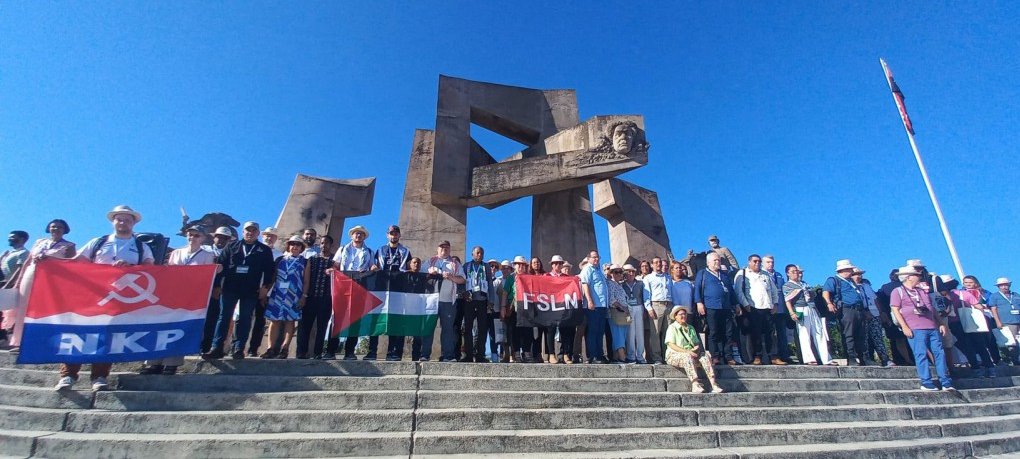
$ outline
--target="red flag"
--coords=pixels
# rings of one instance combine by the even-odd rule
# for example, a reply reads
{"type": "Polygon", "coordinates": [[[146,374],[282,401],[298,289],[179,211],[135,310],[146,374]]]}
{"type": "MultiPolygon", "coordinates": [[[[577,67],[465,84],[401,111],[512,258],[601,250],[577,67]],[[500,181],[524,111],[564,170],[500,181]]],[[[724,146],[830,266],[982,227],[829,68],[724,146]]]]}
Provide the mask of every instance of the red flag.
{"type": "Polygon", "coordinates": [[[891,70],[888,67],[884,60],[881,60],[886,77],[891,90],[900,113],[902,121],[907,131],[912,135],[914,135],[913,127],[905,106],[905,97],[894,80],[891,70]]]}

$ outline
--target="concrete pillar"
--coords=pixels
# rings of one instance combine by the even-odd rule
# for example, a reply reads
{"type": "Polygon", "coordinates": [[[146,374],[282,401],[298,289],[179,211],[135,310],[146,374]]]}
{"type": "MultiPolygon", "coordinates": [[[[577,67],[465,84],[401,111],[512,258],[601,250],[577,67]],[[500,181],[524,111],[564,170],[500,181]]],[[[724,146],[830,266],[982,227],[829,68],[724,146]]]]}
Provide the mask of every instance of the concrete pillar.
{"type": "Polygon", "coordinates": [[[612,262],[620,264],[631,263],[636,267],[640,260],[649,260],[654,257],[673,259],[658,199],[655,192],[623,180],[615,178],[596,183],[593,188],[594,194],[595,212],[607,220],[609,228],[611,255],[612,262]]]}
{"type": "Polygon", "coordinates": [[[298,173],[284,207],[276,223],[281,241],[308,228],[314,228],[319,235],[329,234],[337,243],[342,243],[345,218],[366,215],[371,213],[374,197],[375,178],[349,179],[338,179],[315,177],[298,173]]]}
{"type": "Polygon", "coordinates": [[[467,207],[460,205],[437,205],[432,202],[431,193],[433,182],[433,165],[435,132],[418,128],[415,132],[399,220],[402,236],[401,242],[411,251],[412,255],[426,260],[435,254],[438,242],[448,239],[451,243],[451,254],[464,253],[466,242],[467,207]]]}

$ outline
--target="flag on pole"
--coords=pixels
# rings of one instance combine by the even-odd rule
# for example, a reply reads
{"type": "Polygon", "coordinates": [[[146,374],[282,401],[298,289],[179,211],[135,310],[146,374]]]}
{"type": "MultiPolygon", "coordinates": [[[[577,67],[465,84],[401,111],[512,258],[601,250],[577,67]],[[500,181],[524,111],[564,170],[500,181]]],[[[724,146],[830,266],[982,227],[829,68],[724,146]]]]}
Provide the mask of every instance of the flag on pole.
{"type": "Polygon", "coordinates": [[[884,60],[881,60],[882,65],[889,85],[900,113],[904,125],[909,134],[914,135],[913,127],[905,106],[905,97],[893,78],[893,74],[884,60]]]}
{"type": "Polygon", "coordinates": [[[395,336],[425,336],[434,332],[438,318],[438,284],[441,280],[429,279],[427,274],[423,273],[376,271],[369,273],[342,272],[333,271],[332,282],[333,317],[331,336],[349,337],[386,335],[395,336]]]}
{"type": "Polygon", "coordinates": [[[18,363],[105,363],[148,360],[195,353],[201,341],[207,306],[215,274],[215,265],[189,266],[133,266],[125,267],[44,260],[37,263],[35,277],[28,300],[23,336],[24,345],[18,357],[18,363]]]}

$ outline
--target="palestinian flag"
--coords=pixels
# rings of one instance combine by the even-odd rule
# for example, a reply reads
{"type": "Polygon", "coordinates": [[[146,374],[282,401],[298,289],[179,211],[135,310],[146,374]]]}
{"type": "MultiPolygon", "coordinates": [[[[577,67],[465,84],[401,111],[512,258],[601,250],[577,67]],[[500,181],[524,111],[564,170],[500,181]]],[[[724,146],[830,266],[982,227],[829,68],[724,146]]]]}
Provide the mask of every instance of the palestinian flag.
{"type": "Polygon", "coordinates": [[[332,299],[333,315],[331,336],[348,337],[388,335],[395,336],[425,336],[434,332],[438,318],[438,282],[424,273],[378,271],[366,273],[334,271],[332,277],[332,299]]]}

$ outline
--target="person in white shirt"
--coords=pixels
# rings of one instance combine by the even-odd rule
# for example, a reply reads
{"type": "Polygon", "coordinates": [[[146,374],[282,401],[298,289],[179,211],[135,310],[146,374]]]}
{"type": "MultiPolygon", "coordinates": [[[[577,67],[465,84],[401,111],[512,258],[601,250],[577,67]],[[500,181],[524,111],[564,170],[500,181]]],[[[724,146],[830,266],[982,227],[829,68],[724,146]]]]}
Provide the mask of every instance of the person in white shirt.
{"type": "MultiPolygon", "coordinates": [[[[364,243],[370,234],[365,227],[358,225],[349,230],[348,234],[351,239],[349,243],[340,248],[334,256],[335,269],[350,273],[366,273],[378,270],[380,266],[376,264],[374,252],[364,243]]],[[[356,347],[360,337],[347,337],[344,346],[345,353],[344,360],[357,360],[355,353],[356,347]]],[[[363,360],[376,360],[378,351],[378,336],[370,336],[369,341],[369,348],[363,360]]]]}
{"type": "Polygon", "coordinates": [[[302,256],[307,259],[315,258],[320,255],[322,251],[322,247],[316,244],[318,240],[317,231],[313,228],[307,228],[302,232],[302,237],[307,247],[303,253],[302,256]]]}
{"type": "Polygon", "coordinates": [[[654,364],[664,363],[664,333],[670,324],[667,316],[673,305],[670,288],[670,278],[665,272],[665,263],[660,257],[654,257],[651,261],[652,272],[644,276],[642,280],[644,289],[644,305],[647,315],[647,321],[644,327],[644,333],[648,362],[654,364]]]}
{"type": "MultiPolygon", "coordinates": [[[[202,248],[201,243],[205,236],[205,230],[199,225],[193,225],[185,230],[185,236],[188,242],[186,247],[173,250],[166,265],[176,266],[195,265],[206,265],[215,263],[215,257],[212,252],[202,248]]],[[[154,375],[158,374],[169,375],[176,375],[177,367],[184,364],[184,356],[176,356],[174,357],[166,357],[162,359],[148,360],[144,362],[145,367],[137,372],[143,375],[154,375]]]]}
{"type": "MultiPolygon", "coordinates": [[[[455,328],[456,308],[454,302],[457,295],[457,285],[464,284],[466,280],[461,274],[461,266],[450,255],[450,241],[441,241],[437,248],[437,255],[430,258],[423,268],[430,276],[440,282],[439,291],[439,315],[441,350],[440,361],[456,361],[458,334],[455,328]]],[[[431,347],[431,340],[426,337],[422,344],[431,347]]]]}
{"type": "Polygon", "coordinates": [[[284,255],[282,250],[277,249],[275,245],[279,238],[277,227],[269,226],[262,231],[262,235],[263,243],[269,247],[272,251],[274,261],[284,255]]]}
{"type": "MultiPolygon", "coordinates": [[[[753,364],[758,365],[769,361],[773,351],[769,337],[771,333],[773,308],[780,302],[778,288],[775,284],[774,277],[762,270],[762,257],[754,253],[748,259],[748,266],[738,271],[734,281],[734,288],[744,314],[749,314],[748,321],[750,328],[750,340],[751,350],[754,355],[753,364]]],[[[784,361],[776,357],[770,360],[774,365],[787,365],[784,361]]]]}

